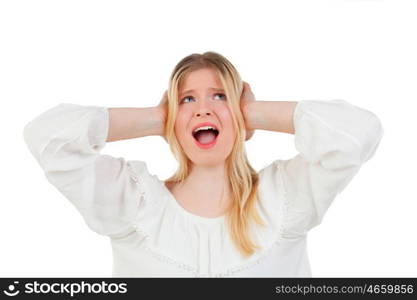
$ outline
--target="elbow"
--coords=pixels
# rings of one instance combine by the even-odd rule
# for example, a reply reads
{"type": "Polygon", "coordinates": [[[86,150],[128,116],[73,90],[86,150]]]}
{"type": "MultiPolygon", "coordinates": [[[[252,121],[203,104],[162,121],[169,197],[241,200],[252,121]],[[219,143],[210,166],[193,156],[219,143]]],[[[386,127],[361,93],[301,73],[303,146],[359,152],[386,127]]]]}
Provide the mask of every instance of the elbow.
{"type": "Polygon", "coordinates": [[[25,143],[29,149],[33,154],[37,151],[34,150],[38,147],[36,147],[36,142],[39,141],[39,131],[36,127],[33,121],[30,122],[24,126],[23,131],[23,138],[25,142],[25,143]]]}
{"type": "Polygon", "coordinates": [[[384,134],[384,129],[381,121],[378,116],[371,112],[369,112],[369,117],[367,120],[367,125],[363,132],[364,136],[362,143],[361,159],[362,163],[368,161],[375,153],[377,149],[384,134]]]}
{"type": "Polygon", "coordinates": [[[29,151],[38,162],[42,167],[41,159],[43,148],[44,143],[42,139],[42,130],[37,126],[36,122],[32,121],[25,125],[25,126],[23,130],[23,138],[26,145],[29,151]]]}
{"type": "Polygon", "coordinates": [[[59,126],[54,120],[59,120],[61,116],[57,114],[61,109],[65,108],[64,104],[60,104],[44,112],[36,117],[24,126],[22,134],[25,142],[28,148],[35,158],[39,161],[42,152],[50,141],[50,137],[55,136],[56,131],[59,126]]]}
{"type": "Polygon", "coordinates": [[[381,121],[379,117],[374,114],[373,113],[374,124],[372,128],[373,128],[373,132],[375,137],[380,140],[382,137],[384,133],[384,129],[381,121]]]}
{"type": "Polygon", "coordinates": [[[50,124],[46,126],[42,123],[42,121],[38,119],[34,119],[24,126],[22,134],[25,143],[30,152],[38,162],[42,165],[41,161],[42,159],[43,153],[50,142],[50,140],[48,137],[47,126],[51,127],[50,124]]]}

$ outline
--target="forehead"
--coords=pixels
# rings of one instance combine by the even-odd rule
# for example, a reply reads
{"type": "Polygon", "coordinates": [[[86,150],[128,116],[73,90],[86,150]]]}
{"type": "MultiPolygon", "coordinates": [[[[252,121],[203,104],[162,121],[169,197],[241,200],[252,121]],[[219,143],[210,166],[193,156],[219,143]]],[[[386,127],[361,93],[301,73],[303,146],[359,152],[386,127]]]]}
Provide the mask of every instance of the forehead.
{"type": "Polygon", "coordinates": [[[205,91],[210,89],[217,90],[222,90],[223,86],[218,76],[214,70],[208,68],[198,69],[200,70],[193,71],[185,76],[183,80],[179,86],[179,92],[180,94],[192,91],[202,90],[205,91]]]}

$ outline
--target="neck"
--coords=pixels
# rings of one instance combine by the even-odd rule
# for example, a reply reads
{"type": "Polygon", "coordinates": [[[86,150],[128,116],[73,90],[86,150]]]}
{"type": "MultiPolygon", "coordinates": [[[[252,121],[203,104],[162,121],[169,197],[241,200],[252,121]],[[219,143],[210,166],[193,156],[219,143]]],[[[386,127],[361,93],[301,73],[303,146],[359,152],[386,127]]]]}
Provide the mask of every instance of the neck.
{"type": "Polygon", "coordinates": [[[190,174],[184,182],[182,186],[186,186],[194,194],[199,196],[195,197],[195,201],[200,202],[204,206],[216,208],[223,208],[228,206],[230,199],[231,190],[225,164],[222,164],[214,166],[193,165],[190,174]]]}

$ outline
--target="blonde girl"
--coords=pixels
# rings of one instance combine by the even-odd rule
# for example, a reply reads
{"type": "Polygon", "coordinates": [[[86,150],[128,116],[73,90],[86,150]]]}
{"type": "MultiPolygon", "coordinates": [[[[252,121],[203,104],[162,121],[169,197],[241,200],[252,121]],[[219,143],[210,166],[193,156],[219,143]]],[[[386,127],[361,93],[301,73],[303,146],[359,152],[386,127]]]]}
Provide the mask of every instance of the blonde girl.
{"type": "MultiPolygon", "coordinates": [[[[249,84],[243,81],[231,62],[218,53],[210,51],[202,54],[192,54],[179,61],[172,72],[167,89],[157,106],[142,108],[112,108],[62,103],[41,114],[24,127],[24,137],[29,149],[44,171],[47,179],[78,209],[91,229],[110,238],[113,252],[113,277],[310,277],[311,273],[307,251],[307,232],[320,223],[326,211],[334,199],[347,185],[365,162],[373,156],[383,135],[382,123],[374,113],[343,100],[264,101],[256,99],[249,84]],[[178,163],[177,171],[164,182],[149,172],[145,161],[129,160],[99,153],[107,143],[152,135],[160,136],[165,139],[178,163]],[[298,154],[290,159],[277,159],[257,172],[250,164],[245,149],[245,141],[251,139],[256,129],[292,134],[298,154]]],[[[268,149],[259,149],[258,156],[268,149]]]]}

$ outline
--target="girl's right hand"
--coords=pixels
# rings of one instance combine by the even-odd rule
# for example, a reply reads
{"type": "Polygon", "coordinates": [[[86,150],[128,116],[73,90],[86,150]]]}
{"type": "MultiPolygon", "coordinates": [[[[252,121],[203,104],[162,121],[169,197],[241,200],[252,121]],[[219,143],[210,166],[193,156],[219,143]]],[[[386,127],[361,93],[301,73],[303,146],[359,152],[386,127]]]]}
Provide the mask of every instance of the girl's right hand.
{"type": "Polygon", "coordinates": [[[160,102],[159,103],[156,107],[157,110],[160,116],[161,126],[162,126],[161,133],[160,135],[167,141],[164,130],[165,130],[165,124],[167,119],[168,109],[168,96],[167,91],[165,91],[160,102]]]}

